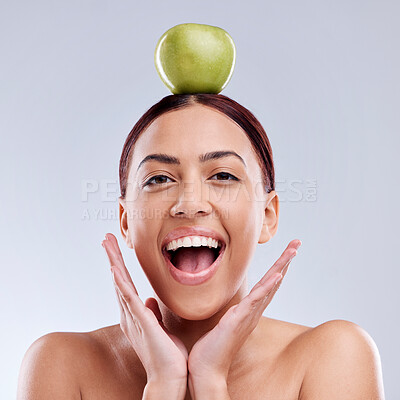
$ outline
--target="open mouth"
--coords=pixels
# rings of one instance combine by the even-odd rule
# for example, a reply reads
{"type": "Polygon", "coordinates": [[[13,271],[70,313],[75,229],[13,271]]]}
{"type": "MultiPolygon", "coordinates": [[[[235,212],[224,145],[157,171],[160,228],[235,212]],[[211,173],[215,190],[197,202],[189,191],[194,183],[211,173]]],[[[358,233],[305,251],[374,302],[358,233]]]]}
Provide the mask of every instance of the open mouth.
{"type": "Polygon", "coordinates": [[[210,268],[223,253],[226,245],[223,243],[216,248],[207,246],[191,247],[181,247],[175,250],[167,250],[165,246],[162,250],[164,256],[174,268],[184,272],[195,274],[206,269],[210,268]]]}

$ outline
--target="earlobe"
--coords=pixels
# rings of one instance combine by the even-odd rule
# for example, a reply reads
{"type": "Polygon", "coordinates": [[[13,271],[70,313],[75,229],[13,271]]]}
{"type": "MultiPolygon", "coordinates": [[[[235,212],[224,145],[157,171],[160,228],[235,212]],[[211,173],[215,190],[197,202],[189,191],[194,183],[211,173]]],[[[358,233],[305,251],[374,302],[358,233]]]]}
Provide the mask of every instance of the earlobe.
{"type": "Polygon", "coordinates": [[[120,196],[119,199],[119,212],[120,230],[123,237],[129,248],[133,248],[130,232],[129,231],[127,218],[128,214],[125,203],[124,198],[123,200],[120,196]]]}
{"type": "Polygon", "coordinates": [[[264,212],[263,219],[263,223],[258,243],[264,243],[269,241],[276,233],[278,228],[279,216],[279,208],[280,204],[278,195],[275,191],[271,191],[268,195],[264,212]]]}

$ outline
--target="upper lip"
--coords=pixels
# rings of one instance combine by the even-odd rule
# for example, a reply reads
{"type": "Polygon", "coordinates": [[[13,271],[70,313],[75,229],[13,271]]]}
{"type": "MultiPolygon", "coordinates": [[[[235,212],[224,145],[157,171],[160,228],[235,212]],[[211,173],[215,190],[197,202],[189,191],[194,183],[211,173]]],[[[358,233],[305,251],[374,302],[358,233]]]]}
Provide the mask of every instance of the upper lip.
{"type": "Polygon", "coordinates": [[[205,236],[210,237],[217,240],[221,242],[223,248],[225,245],[225,241],[222,235],[218,232],[210,228],[203,226],[181,226],[169,232],[164,238],[162,242],[161,249],[164,250],[164,247],[170,242],[179,238],[187,236],[205,236]]]}

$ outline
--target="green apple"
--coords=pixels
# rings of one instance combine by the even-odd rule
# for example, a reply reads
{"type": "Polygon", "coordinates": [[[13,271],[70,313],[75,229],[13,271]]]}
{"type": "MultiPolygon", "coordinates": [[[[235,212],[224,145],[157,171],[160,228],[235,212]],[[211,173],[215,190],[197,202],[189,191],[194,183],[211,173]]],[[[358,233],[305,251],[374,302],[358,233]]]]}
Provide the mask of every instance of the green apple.
{"type": "Polygon", "coordinates": [[[156,69],[161,79],[173,94],[196,93],[219,93],[226,87],[233,73],[236,55],[236,49],[232,38],[226,31],[219,27],[194,23],[184,23],[172,27],[162,35],[157,44],[154,57],[156,69]]]}

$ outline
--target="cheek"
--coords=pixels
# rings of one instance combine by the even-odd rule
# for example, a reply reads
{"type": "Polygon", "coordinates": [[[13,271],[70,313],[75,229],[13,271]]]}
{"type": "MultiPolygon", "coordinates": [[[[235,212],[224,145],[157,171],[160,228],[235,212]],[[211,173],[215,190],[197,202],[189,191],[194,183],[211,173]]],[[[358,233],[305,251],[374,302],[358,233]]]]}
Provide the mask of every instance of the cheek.
{"type": "Polygon", "coordinates": [[[167,195],[163,197],[161,196],[143,196],[141,197],[131,204],[130,211],[131,212],[130,217],[131,222],[135,225],[140,222],[145,222],[147,225],[152,226],[156,224],[160,225],[159,224],[169,215],[168,210],[170,206],[167,195]]]}
{"type": "Polygon", "coordinates": [[[226,228],[230,235],[236,239],[240,237],[243,245],[247,245],[255,240],[256,229],[260,222],[259,219],[259,208],[256,201],[251,197],[251,193],[248,188],[243,185],[238,191],[236,188],[236,194],[232,189],[230,200],[220,204],[225,208],[222,215],[226,225],[226,228]]]}
{"type": "MultiPolygon", "coordinates": [[[[136,256],[141,268],[146,276],[148,281],[157,294],[162,298],[164,297],[164,291],[169,292],[168,283],[168,271],[164,265],[162,255],[160,251],[157,247],[157,241],[153,238],[157,237],[155,233],[152,237],[147,230],[147,236],[142,236],[134,242],[135,247],[134,247],[136,256]]],[[[134,277],[132,277],[133,281],[134,277]]]]}
{"type": "Polygon", "coordinates": [[[137,213],[136,216],[128,221],[129,231],[132,237],[133,246],[138,260],[146,275],[153,269],[150,266],[155,264],[159,255],[158,244],[158,240],[157,240],[160,230],[160,218],[148,217],[148,213],[142,209],[141,213],[137,213]]]}
{"type": "MultiPolygon", "coordinates": [[[[162,229],[163,220],[156,212],[156,208],[152,214],[152,207],[148,205],[146,209],[141,208],[140,212],[136,212],[134,218],[128,219],[128,226],[132,236],[134,250],[138,261],[143,271],[154,290],[159,294],[159,290],[167,285],[167,276],[168,271],[164,268],[161,250],[157,247],[160,241],[159,235],[162,229]]],[[[139,207],[139,203],[136,203],[135,207],[139,207]]]]}
{"type": "Polygon", "coordinates": [[[194,297],[193,294],[196,289],[180,290],[179,286],[175,286],[164,267],[162,255],[158,247],[158,236],[166,220],[164,217],[170,203],[161,196],[147,196],[147,201],[143,201],[142,197],[137,198],[131,208],[132,213],[128,220],[129,229],[132,235],[135,252],[139,262],[152,287],[165,303],[180,314],[186,312],[189,305],[196,311],[196,300],[203,306],[207,304],[210,293],[215,293],[210,297],[214,300],[200,314],[204,315],[235,294],[244,279],[256,246],[258,239],[256,230],[259,224],[257,208],[247,188],[243,184],[235,187],[212,188],[209,199],[220,213],[215,224],[219,224],[229,234],[230,248],[225,254],[224,269],[220,271],[219,278],[207,287],[203,287],[194,297]],[[185,307],[181,309],[183,298],[185,307]]]}
{"type": "Polygon", "coordinates": [[[258,228],[260,223],[257,208],[252,204],[248,202],[244,205],[237,202],[238,206],[234,213],[232,213],[232,217],[225,221],[226,228],[229,233],[231,241],[231,247],[229,253],[230,258],[229,263],[231,271],[235,274],[236,279],[241,279],[244,273],[246,273],[247,269],[250,265],[253,256],[258,242],[259,236],[258,228]]]}

